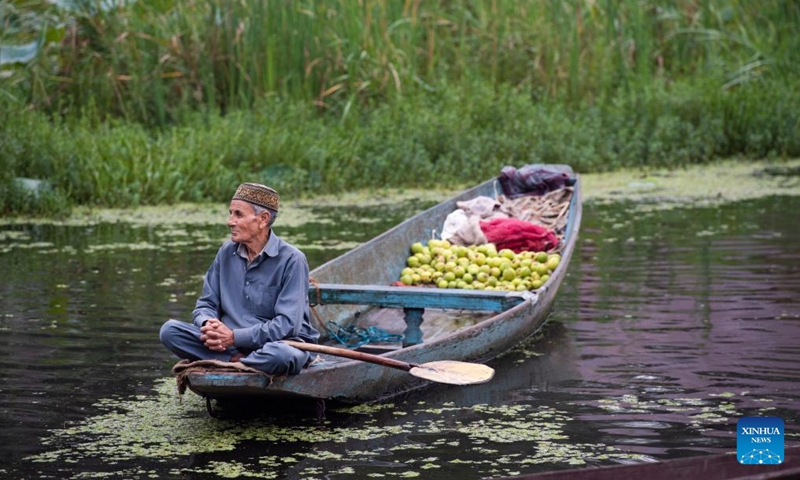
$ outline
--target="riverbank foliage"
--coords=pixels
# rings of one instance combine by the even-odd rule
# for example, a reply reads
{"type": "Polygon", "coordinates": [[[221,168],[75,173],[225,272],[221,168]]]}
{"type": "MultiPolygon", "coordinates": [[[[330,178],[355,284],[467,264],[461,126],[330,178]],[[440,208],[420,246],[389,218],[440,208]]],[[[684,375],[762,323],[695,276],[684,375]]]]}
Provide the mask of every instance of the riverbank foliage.
{"type": "Polygon", "coordinates": [[[289,197],[379,186],[414,187],[465,185],[495,175],[503,165],[539,162],[568,163],[580,171],[684,166],[728,158],[800,157],[800,35],[800,3],[776,0],[554,1],[474,0],[465,2],[376,0],[317,2],[163,0],[154,2],[65,2],[0,1],[0,214],[57,213],[74,204],[121,206],[206,200],[225,201],[240,180],[264,180],[289,197]],[[19,178],[45,179],[47,187],[31,190],[19,178]]]}

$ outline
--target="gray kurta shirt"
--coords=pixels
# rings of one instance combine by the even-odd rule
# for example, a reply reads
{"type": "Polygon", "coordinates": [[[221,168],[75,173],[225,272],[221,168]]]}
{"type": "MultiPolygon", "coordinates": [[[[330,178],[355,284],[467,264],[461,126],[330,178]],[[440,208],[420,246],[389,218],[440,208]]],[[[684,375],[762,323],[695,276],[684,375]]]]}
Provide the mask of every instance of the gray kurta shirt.
{"type": "Polygon", "coordinates": [[[287,243],[271,232],[267,245],[249,265],[244,245],[228,241],[222,245],[204,278],[203,294],[198,300],[192,316],[193,323],[200,327],[208,319],[217,318],[234,331],[234,347],[246,350],[256,350],[266,343],[283,339],[293,339],[316,343],[320,335],[310,322],[308,301],[309,269],[306,257],[300,250],[287,243]]]}

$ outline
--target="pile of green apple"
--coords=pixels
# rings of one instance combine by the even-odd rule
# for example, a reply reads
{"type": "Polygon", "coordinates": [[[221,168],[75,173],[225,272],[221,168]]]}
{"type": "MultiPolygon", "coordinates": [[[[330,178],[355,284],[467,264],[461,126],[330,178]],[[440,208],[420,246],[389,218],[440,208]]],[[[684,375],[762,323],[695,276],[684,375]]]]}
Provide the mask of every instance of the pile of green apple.
{"type": "Polygon", "coordinates": [[[536,290],[542,286],[560,263],[561,257],[558,253],[536,252],[525,251],[517,253],[509,249],[498,250],[492,243],[470,246],[453,245],[445,240],[430,239],[425,246],[419,241],[410,246],[411,255],[407,259],[407,267],[402,270],[400,280],[401,284],[419,286],[430,285],[442,288],[512,291],[536,290]]]}

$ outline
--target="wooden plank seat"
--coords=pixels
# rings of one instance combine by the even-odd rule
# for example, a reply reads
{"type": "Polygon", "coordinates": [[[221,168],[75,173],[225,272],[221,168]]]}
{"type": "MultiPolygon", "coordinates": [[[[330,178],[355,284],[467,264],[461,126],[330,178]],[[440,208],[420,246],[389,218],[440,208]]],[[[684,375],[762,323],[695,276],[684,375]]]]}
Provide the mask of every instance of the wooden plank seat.
{"type": "Polygon", "coordinates": [[[497,291],[441,289],[426,287],[407,287],[337,284],[311,284],[308,292],[310,305],[337,304],[371,305],[383,308],[403,308],[405,324],[403,347],[422,343],[421,325],[425,308],[474,310],[496,312],[502,312],[528,299],[537,297],[535,293],[529,291],[519,292],[503,292],[497,291]]]}

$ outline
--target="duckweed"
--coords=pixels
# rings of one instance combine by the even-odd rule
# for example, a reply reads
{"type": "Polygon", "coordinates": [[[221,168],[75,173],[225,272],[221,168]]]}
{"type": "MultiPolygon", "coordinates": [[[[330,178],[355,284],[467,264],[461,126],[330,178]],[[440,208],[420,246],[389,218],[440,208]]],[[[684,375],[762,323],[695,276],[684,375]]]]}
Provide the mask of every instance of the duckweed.
{"type": "MultiPolygon", "coordinates": [[[[659,169],[646,172],[632,170],[582,175],[584,201],[607,203],[631,200],[636,211],[645,212],[667,209],[688,205],[707,206],[758,198],[779,193],[783,195],[800,195],[800,182],[797,178],[763,174],[767,170],[777,164],[769,161],[748,163],[729,161],[722,161],[708,165],[688,167],[680,170],[659,169]]],[[[797,168],[800,164],[800,159],[793,159],[779,164],[787,169],[797,168]]]]}
{"type": "Polygon", "coordinates": [[[382,410],[391,409],[395,408],[395,405],[392,403],[386,403],[384,404],[368,404],[356,405],[340,408],[334,410],[341,413],[352,414],[356,414],[371,415],[378,412],[382,410]]]}
{"type": "Polygon", "coordinates": [[[663,398],[655,400],[640,400],[636,395],[626,395],[616,398],[601,399],[596,401],[596,406],[604,410],[615,413],[642,413],[646,414],[659,413],[681,413],[686,414],[690,426],[701,429],[710,424],[726,424],[731,418],[741,416],[733,403],[726,401],[720,401],[716,399],[728,399],[736,395],[732,393],[726,392],[719,394],[708,394],[708,398],[663,398]]]}
{"type": "Polygon", "coordinates": [[[381,476],[409,478],[420,475],[420,471],[446,468],[449,463],[474,465],[506,475],[516,473],[519,465],[548,464],[574,465],[589,459],[622,459],[630,456],[604,445],[573,442],[563,428],[572,420],[569,415],[552,407],[521,404],[498,406],[483,404],[461,407],[446,402],[441,409],[430,409],[423,405],[398,407],[392,404],[353,407],[337,410],[335,415],[360,415],[384,412],[382,424],[363,422],[353,426],[336,426],[328,420],[322,428],[314,419],[294,419],[288,424],[278,418],[259,417],[246,421],[217,419],[206,416],[202,398],[194,395],[177,396],[173,379],[163,379],[157,382],[151,395],[139,395],[129,399],[110,398],[101,400],[95,405],[102,413],[81,423],[52,431],[40,444],[49,450],[27,457],[26,461],[41,464],[82,464],[81,473],[70,478],[95,478],[111,475],[144,476],[148,471],[126,469],[126,464],[173,459],[194,455],[232,451],[244,442],[264,442],[263,454],[244,461],[209,460],[201,465],[178,469],[182,473],[207,473],[223,478],[279,478],[288,466],[307,464],[298,475],[305,479],[335,473],[364,477],[364,458],[386,458],[390,463],[412,468],[382,471],[381,476]],[[447,460],[451,455],[421,455],[414,453],[433,449],[457,449],[467,454],[455,460],[447,460]],[[292,450],[291,455],[280,455],[281,446],[295,443],[311,445],[310,449],[292,450]],[[414,416],[415,422],[393,424],[391,420],[399,411],[414,416]],[[515,444],[519,453],[503,455],[491,445],[515,444]],[[86,469],[85,465],[96,465],[96,469],[86,469]],[[325,464],[324,472],[316,466],[325,464]]]}

